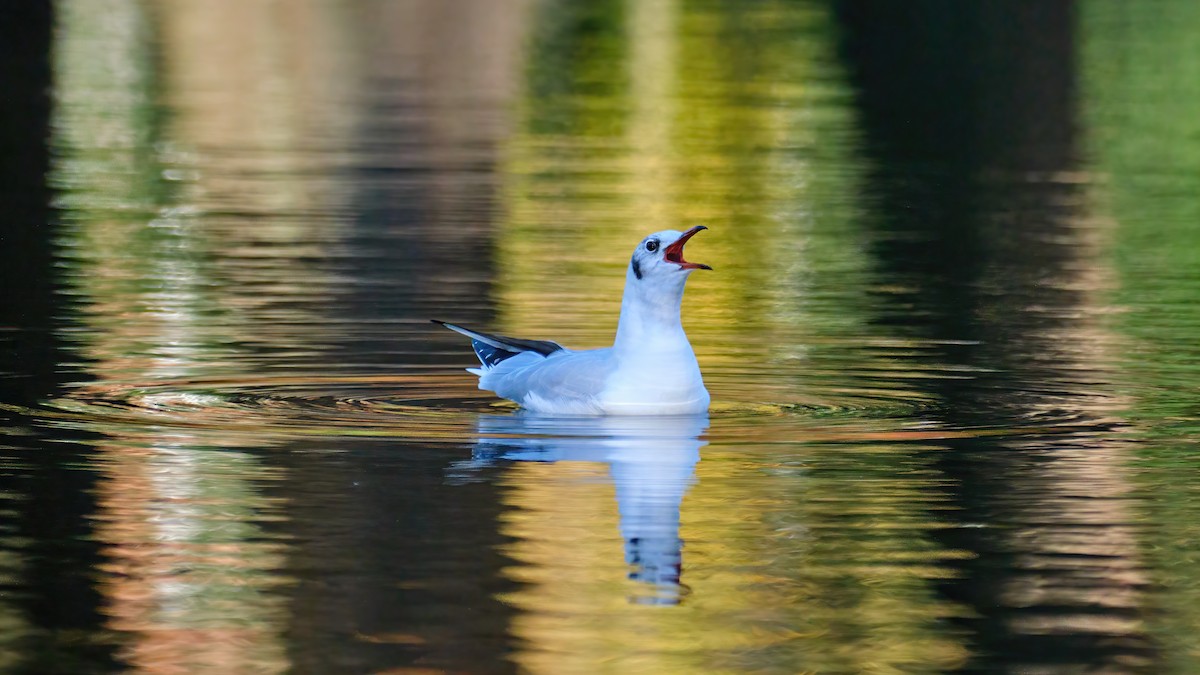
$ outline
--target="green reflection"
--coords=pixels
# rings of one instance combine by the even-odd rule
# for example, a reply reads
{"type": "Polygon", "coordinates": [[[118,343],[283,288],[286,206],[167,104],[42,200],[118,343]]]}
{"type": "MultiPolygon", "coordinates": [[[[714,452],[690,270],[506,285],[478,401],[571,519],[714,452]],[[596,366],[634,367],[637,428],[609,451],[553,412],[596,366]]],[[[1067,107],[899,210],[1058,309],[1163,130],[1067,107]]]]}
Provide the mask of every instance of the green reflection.
{"type": "Polygon", "coordinates": [[[52,179],[59,191],[66,237],[60,242],[71,293],[78,297],[88,330],[79,337],[81,357],[103,365],[104,379],[146,375],[144,368],[156,367],[158,376],[192,374],[201,360],[188,354],[197,350],[218,357],[230,337],[220,334],[217,308],[205,262],[210,244],[182,196],[180,177],[188,171],[171,149],[159,83],[153,29],[138,3],[105,0],[96,3],[70,2],[61,4],[56,73],[55,163],[52,179]]]}
{"type": "Polygon", "coordinates": [[[620,138],[626,117],[619,108],[627,103],[630,73],[623,67],[628,61],[628,45],[622,32],[626,9],[623,0],[597,0],[593,2],[548,2],[541,8],[534,32],[530,37],[530,52],[538,56],[527,61],[526,84],[531,101],[555,100],[560,104],[548,107],[533,106],[527,111],[529,128],[535,134],[566,134],[574,136],[620,138]]]}
{"type": "Polygon", "coordinates": [[[1081,22],[1085,39],[1082,52],[1092,153],[1104,180],[1098,191],[1118,226],[1114,256],[1121,283],[1115,299],[1124,310],[1112,322],[1126,337],[1124,384],[1140,440],[1137,476],[1144,495],[1142,514],[1152,526],[1144,530],[1143,549],[1159,591],[1151,595],[1155,608],[1147,617],[1171,672],[1194,672],[1200,669],[1200,653],[1194,636],[1200,623],[1200,562],[1194,544],[1200,537],[1200,492],[1196,480],[1196,445],[1200,438],[1200,420],[1196,413],[1195,385],[1200,374],[1200,236],[1200,116],[1200,41],[1200,5],[1193,2],[1127,3],[1103,0],[1082,4],[1081,22]]]}

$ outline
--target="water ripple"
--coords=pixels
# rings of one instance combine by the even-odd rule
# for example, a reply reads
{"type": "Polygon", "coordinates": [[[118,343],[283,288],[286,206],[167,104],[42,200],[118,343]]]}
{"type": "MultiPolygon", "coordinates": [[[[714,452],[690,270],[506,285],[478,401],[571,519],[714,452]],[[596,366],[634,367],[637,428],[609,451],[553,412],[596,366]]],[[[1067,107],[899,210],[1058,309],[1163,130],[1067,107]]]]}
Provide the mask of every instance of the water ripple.
{"type": "MultiPolygon", "coordinates": [[[[473,379],[456,372],[403,375],[347,375],[329,376],[290,374],[243,381],[231,378],[201,378],[84,386],[45,403],[39,410],[8,408],[34,416],[49,426],[100,431],[174,428],[191,432],[210,431],[224,436],[260,440],[266,437],[343,436],[418,439],[425,442],[461,443],[472,435],[478,416],[511,413],[517,406],[471,388],[473,379]]],[[[885,390],[840,388],[831,395],[784,402],[717,399],[712,406],[710,438],[733,444],[791,444],[799,433],[809,441],[843,442],[925,440],[1004,435],[1054,434],[1103,431],[1122,426],[1121,421],[1069,407],[1028,411],[1004,424],[946,422],[935,398],[885,390]]]]}

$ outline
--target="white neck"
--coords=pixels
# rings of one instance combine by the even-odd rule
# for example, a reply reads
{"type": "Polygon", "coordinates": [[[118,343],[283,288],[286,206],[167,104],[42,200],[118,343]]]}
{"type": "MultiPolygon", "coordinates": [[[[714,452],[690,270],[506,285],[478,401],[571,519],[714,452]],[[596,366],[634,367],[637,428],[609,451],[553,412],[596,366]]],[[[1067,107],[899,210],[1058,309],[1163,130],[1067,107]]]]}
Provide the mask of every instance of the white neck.
{"type": "Polygon", "coordinates": [[[635,350],[665,350],[685,348],[690,352],[690,346],[682,327],[680,315],[682,298],[687,274],[681,273],[665,282],[646,278],[638,279],[631,267],[627,272],[627,277],[614,347],[619,352],[635,350]]]}

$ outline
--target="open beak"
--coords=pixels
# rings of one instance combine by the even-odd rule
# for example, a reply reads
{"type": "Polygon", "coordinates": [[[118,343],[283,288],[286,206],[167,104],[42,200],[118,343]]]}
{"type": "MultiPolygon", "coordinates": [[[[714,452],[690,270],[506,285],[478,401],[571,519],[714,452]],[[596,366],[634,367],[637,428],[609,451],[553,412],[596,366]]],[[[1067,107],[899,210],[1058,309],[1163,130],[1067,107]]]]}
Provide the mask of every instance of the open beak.
{"type": "Polygon", "coordinates": [[[681,237],[673,243],[666,247],[663,254],[664,260],[678,265],[683,269],[695,269],[712,270],[710,266],[704,264],[689,262],[683,258],[683,249],[686,242],[693,236],[699,232],[708,228],[702,225],[698,225],[683,233],[681,237]]]}

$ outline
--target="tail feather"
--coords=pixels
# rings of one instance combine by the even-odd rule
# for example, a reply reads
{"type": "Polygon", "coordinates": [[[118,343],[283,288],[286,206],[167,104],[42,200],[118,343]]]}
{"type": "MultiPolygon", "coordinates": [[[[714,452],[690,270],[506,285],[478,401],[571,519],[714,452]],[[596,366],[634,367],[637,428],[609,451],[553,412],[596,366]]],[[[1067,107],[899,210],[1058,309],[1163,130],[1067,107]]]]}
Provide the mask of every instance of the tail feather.
{"type": "MultiPolygon", "coordinates": [[[[476,354],[485,368],[491,368],[507,359],[524,352],[535,352],[545,357],[564,348],[560,345],[550,341],[521,339],[479,332],[458,325],[436,320],[431,321],[470,338],[476,354]]],[[[480,369],[468,369],[474,372],[480,369]]]]}

